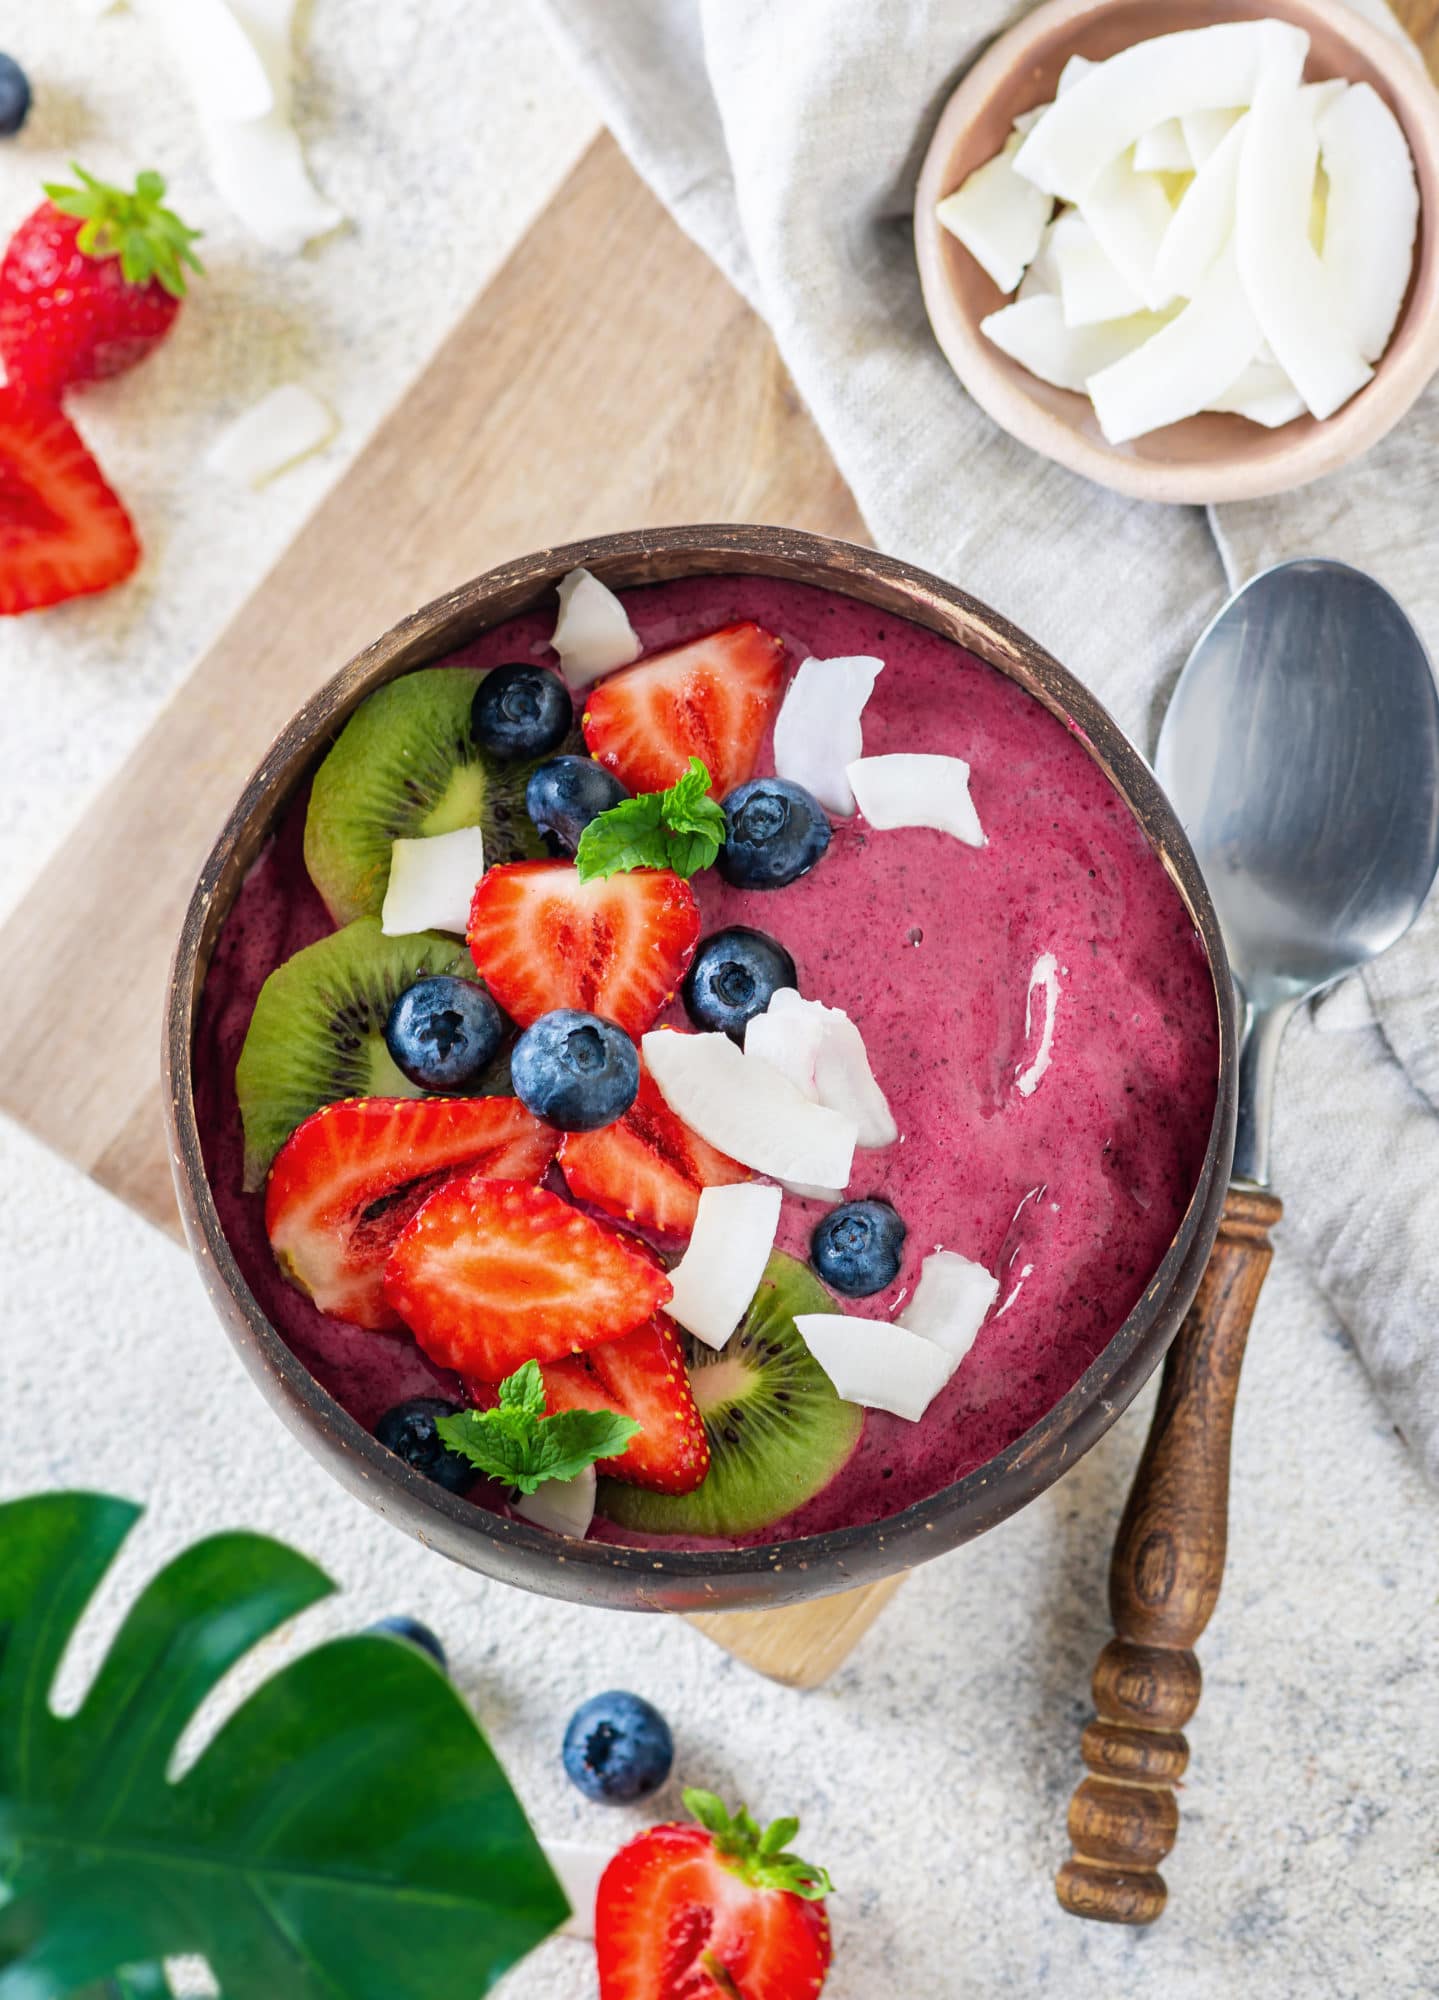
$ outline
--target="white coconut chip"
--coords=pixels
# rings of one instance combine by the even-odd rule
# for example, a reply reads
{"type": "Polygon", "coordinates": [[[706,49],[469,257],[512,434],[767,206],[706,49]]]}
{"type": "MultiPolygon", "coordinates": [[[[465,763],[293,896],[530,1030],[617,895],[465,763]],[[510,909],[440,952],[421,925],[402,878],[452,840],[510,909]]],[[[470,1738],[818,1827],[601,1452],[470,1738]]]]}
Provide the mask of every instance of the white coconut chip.
{"type": "Polygon", "coordinates": [[[778,1069],[806,1096],[853,1121],[859,1147],[874,1148],[892,1145],[900,1136],[883,1091],[875,1079],[859,1027],[845,1011],[804,996],[792,988],[781,988],[773,995],[766,1011],[747,1022],[743,1050],[778,1069]]]}
{"type": "Polygon", "coordinates": [[[520,1495],[512,1503],[512,1510],[522,1518],[551,1532],[583,1541],[594,1515],[596,1502],[597,1480],[594,1465],[590,1465],[570,1479],[545,1481],[531,1495],[520,1495]]]}
{"type": "Polygon", "coordinates": [[[851,656],[822,660],[811,658],[802,662],[785,693],[774,727],[773,751],[776,776],[803,785],[830,813],[843,817],[853,816],[856,802],[845,769],[863,753],[862,714],[884,662],[872,656],[851,656]]]}
{"type": "Polygon", "coordinates": [[[789,1079],[761,1059],[745,1055],[724,1033],[687,1035],[669,1029],[647,1032],[641,1044],[646,1065],[669,1108],[703,1138],[741,1164],[777,1180],[801,1182],[835,1192],[848,1186],[858,1132],[853,1121],[807,1098],[789,1079]]]}
{"type": "Polygon", "coordinates": [[[1084,74],[1027,136],[1014,160],[1015,171],[1050,193],[1078,202],[1104,167],[1129,148],[1157,122],[1203,110],[1251,103],[1262,77],[1273,76],[1297,84],[1309,45],[1306,31],[1278,21],[1228,22],[1157,37],[1132,45],[1084,74]]]}
{"type": "Polygon", "coordinates": [[[795,1324],[810,1351],[844,1401],[886,1412],[917,1423],[958,1366],[954,1357],[942,1347],[897,1323],[842,1314],[796,1314],[795,1324]]]}
{"type": "Polygon", "coordinates": [[[669,1274],[674,1293],[665,1311],[692,1335],[716,1351],[725,1346],[747,1309],[759,1285],[774,1244],[783,1200],[780,1187],[751,1182],[705,1187],[700,1193],[695,1224],[685,1254],[669,1274]]]}
{"type": "Polygon", "coordinates": [[[1199,292],[1171,323],[1127,357],[1091,377],[1086,385],[1103,433],[1110,443],[1117,445],[1197,413],[1226,391],[1255,354],[1261,335],[1240,280],[1234,253],[1229,249],[1206,278],[1199,292]]]}
{"type": "Polygon", "coordinates": [[[1054,258],[1054,239],[1061,217],[1057,217],[1046,229],[1035,257],[1029,266],[1015,296],[1017,303],[1036,296],[1057,295],[1059,291],[1059,274],[1054,258]]]}
{"type": "Polygon", "coordinates": [[[1235,237],[1238,273],[1261,332],[1313,415],[1327,418],[1363,386],[1373,373],[1351,333],[1336,280],[1314,252],[1308,231],[1319,144],[1314,123],[1294,90],[1268,77],[1257,91],[1247,124],[1239,167],[1235,237]]]}
{"type": "Polygon", "coordinates": [[[1232,237],[1235,221],[1239,167],[1245,138],[1246,118],[1241,116],[1200,168],[1174,212],[1159,249],[1154,272],[1155,287],[1186,298],[1193,298],[1232,237]]]}
{"type": "Polygon", "coordinates": [[[1186,173],[1192,171],[1194,165],[1179,117],[1172,117],[1164,120],[1143,133],[1135,143],[1133,164],[1138,172],[1186,173]]]}
{"type": "MultiPolygon", "coordinates": [[[[248,43],[267,80],[272,101],[264,115],[243,117],[222,113],[215,108],[212,65],[198,71],[193,65],[193,38],[175,23],[181,9],[189,9],[189,0],[143,0],[146,8],[167,35],[197,105],[213,178],[219,194],[247,229],[269,248],[283,254],[297,254],[307,243],[337,227],[345,217],[316,190],[307,172],[299,139],[291,122],[292,31],[295,0],[228,0],[228,12],[248,43]]],[[[252,89],[247,101],[257,101],[252,89]]]]}
{"type": "Polygon", "coordinates": [[[1155,177],[1134,172],[1132,153],[1124,153],[1105,166],[1091,182],[1078,209],[1103,252],[1137,295],[1139,304],[1151,310],[1161,310],[1173,295],[1162,291],[1156,280],[1157,257],[1175,214],[1163,187],[1155,177]]]}
{"type": "Polygon", "coordinates": [[[1043,1012],[1038,1046],[1033,1058],[1016,1076],[1016,1089],[1025,1097],[1031,1096],[1050,1067],[1056,1021],[1059,991],[1059,967],[1054,953],[1043,953],[1031,969],[1026,995],[1025,1032],[1027,1042],[1033,1037],[1036,992],[1040,993],[1043,1012]]]}
{"type": "Polygon", "coordinates": [[[1243,107],[1202,110],[1186,114],[1179,120],[1194,169],[1200,171],[1244,112],[1243,107]]]}
{"type": "Polygon", "coordinates": [[[1051,243],[1065,325],[1072,328],[1120,319],[1144,309],[1144,297],[1107,255],[1081,211],[1070,209],[1055,221],[1051,243]]]}
{"type": "Polygon", "coordinates": [[[1023,142],[1021,135],[1013,134],[999,153],[973,172],[960,187],[938,203],[935,214],[942,225],[966,247],[1002,292],[1012,294],[1034,256],[1053,209],[1053,202],[1031,182],[1013,172],[1013,160],[1023,142]]]}
{"type": "Polygon", "coordinates": [[[960,758],[923,753],[898,753],[857,760],[847,771],[861,813],[875,829],[931,828],[977,848],[987,842],[969,791],[970,765],[960,758]]]}
{"type": "Polygon", "coordinates": [[[1389,343],[1409,283],[1419,216],[1419,196],[1412,157],[1402,129],[1387,105],[1367,83],[1355,85],[1322,110],[1317,125],[1322,160],[1329,184],[1322,263],[1350,320],[1359,352],[1370,363],[1378,360],[1389,343]]]}
{"type": "Polygon", "coordinates": [[[206,454],[208,468],[240,483],[258,488],[329,443],[339,427],[333,410],[314,392],[300,383],[278,385],[223,429],[206,454]]]}
{"type": "Polygon", "coordinates": [[[474,891],[485,869],[483,830],[476,825],[425,838],[395,840],[392,845],[389,879],[381,915],[381,929],[385,936],[406,936],[430,929],[461,936],[466,933],[474,891]]]}
{"type": "Polygon", "coordinates": [[[586,568],[580,566],[566,574],[557,587],[560,608],[551,644],[559,656],[562,677],[573,691],[581,691],[602,676],[637,659],[643,647],[619,598],[586,568]]]}
{"type": "Polygon", "coordinates": [[[1167,323],[1167,317],[1144,312],[1119,320],[1078,328],[1067,327],[1059,297],[1038,294],[1001,309],[981,320],[981,329],[996,346],[1042,380],[1061,388],[1082,393],[1089,377],[1139,348],[1167,323]]]}
{"type": "Polygon", "coordinates": [[[954,1368],[965,1358],[998,1295],[1000,1281],[981,1265],[956,1252],[940,1250],[925,1257],[914,1293],[899,1316],[900,1324],[945,1349],[954,1368]]]}
{"type": "Polygon", "coordinates": [[[1237,414],[1266,428],[1277,428],[1305,414],[1306,405],[1278,363],[1255,359],[1224,393],[1206,407],[1213,412],[1237,414]]]}
{"type": "Polygon", "coordinates": [[[544,1853],[571,1906],[571,1916],[560,1926],[558,1935],[590,1940],[594,1934],[595,1911],[600,1880],[616,1850],[612,1847],[577,1841],[545,1839],[541,1843],[544,1853]]]}
{"type": "Polygon", "coordinates": [[[160,26],[180,64],[201,116],[247,121],[265,117],[275,106],[275,90],[257,49],[226,0],[143,0],[144,11],[160,26]]]}

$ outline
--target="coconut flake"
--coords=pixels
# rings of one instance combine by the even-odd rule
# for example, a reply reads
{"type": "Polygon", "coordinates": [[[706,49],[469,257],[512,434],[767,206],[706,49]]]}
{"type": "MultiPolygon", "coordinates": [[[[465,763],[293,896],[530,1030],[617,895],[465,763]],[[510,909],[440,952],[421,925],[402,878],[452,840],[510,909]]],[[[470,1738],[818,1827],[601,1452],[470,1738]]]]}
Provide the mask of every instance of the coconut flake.
{"type": "Polygon", "coordinates": [[[1220,109],[1202,110],[1186,114],[1179,121],[1194,169],[1200,171],[1244,112],[1240,106],[1220,109]]]}
{"type": "Polygon", "coordinates": [[[145,10],[155,19],[170,42],[202,117],[249,121],[264,117],[275,108],[275,91],[259,52],[226,0],[144,0],[145,10]]]}
{"type": "Polygon", "coordinates": [[[759,1285],[774,1244],[783,1199],[780,1188],[753,1182],[704,1187],[700,1193],[695,1225],[683,1258],[669,1273],[674,1293],[665,1311],[695,1337],[716,1351],[725,1346],[747,1309],[759,1285]]]}
{"type": "Polygon", "coordinates": [[[1022,135],[1012,134],[999,153],[973,172],[958,189],[940,201],[936,209],[937,219],[974,257],[1003,293],[1013,293],[1035,253],[1054,206],[1050,197],[1013,171],[1013,160],[1023,142],[1022,135]]]}
{"type": "Polygon", "coordinates": [[[1129,356],[1091,377],[1087,385],[1102,431],[1110,444],[1119,444],[1197,413],[1224,392],[1256,353],[1260,334],[1230,249],[1206,279],[1198,294],[1169,325],[1129,356]]]}
{"type": "Polygon", "coordinates": [[[884,1094],[874,1077],[860,1029],[845,1011],[803,996],[792,988],[778,989],[765,1012],[747,1022],[743,1050],[778,1069],[806,1096],[854,1122],[859,1147],[874,1148],[893,1144],[900,1135],[884,1094]]]}
{"type": "Polygon", "coordinates": [[[558,584],[559,613],[551,643],[559,656],[562,676],[573,691],[580,691],[602,676],[637,659],[643,647],[619,598],[586,568],[580,566],[567,574],[558,584]]]}
{"type": "Polygon", "coordinates": [[[1119,320],[1074,329],[1066,325],[1061,301],[1057,296],[1035,295],[1004,308],[980,321],[981,329],[993,343],[1036,376],[1054,386],[1083,393],[1090,377],[1143,345],[1167,323],[1167,317],[1144,312],[1119,320]]]}
{"type": "Polygon", "coordinates": [[[1099,173],[1158,122],[1203,110],[1251,103],[1262,78],[1272,76],[1297,84],[1308,49],[1308,35],[1302,29],[1277,21],[1229,22],[1155,37],[1131,46],[1083,74],[1025,138],[1014,162],[1015,172],[1050,193],[1076,201],[1085,195],[1099,173]]]}
{"type": "Polygon", "coordinates": [[[558,1935],[589,1940],[594,1935],[596,1902],[600,1880],[615,1851],[612,1847],[566,1840],[543,1840],[540,1845],[571,1906],[571,1915],[559,1928],[558,1935]]]}
{"type": "Polygon", "coordinates": [[[923,1260],[920,1278],[912,1296],[899,1316],[901,1325],[939,1346],[950,1356],[952,1370],[966,1357],[998,1294],[1000,1281],[981,1265],[953,1251],[938,1250],[923,1260]]]}
{"type": "Polygon", "coordinates": [[[483,831],[476,825],[425,838],[395,840],[392,845],[389,879],[381,915],[381,932],[387,936],[405,936],[431,929],[462,936],[466,933],[475,889],[485,869],[483,831]]]}
{"type": "Polygon", "coordinates": [[[1021,1095],[1030,1097],[1051,1065],[1059,988],[1059,973],[1055,954],[1047,952],[1041,955],[1032,968],[1026,994],[1025,1027],[1026,1043],[1033,1037],[1036,990],[1042,994],[1043,1016],[1038,1047],[1031,1062],[1017,1074],[1016,1086],[1021,1095]]]}
{"type": "Polygon", "coordinates": [[[773,751],[776,776],[802,785],[830,812],[843,817],[853,816],[856,805],[845,767],[863,753],[862,714],[884,662],[872,656],[849,656],[824,660],[804,659],[785,693],[774,727],[773,751]]]}
{"type": "Polygon", "coordinates": [[[1035,296],[1056,295],[1059,291],[1059,273],[1054,258],[1054,238],[1060,217],[1046,228],[1035,257],[1028,268],[1015,296],[1018,303],[1035,296]]]}
{"type": "Polygon", "coordinates": [[[1281,367],[1272,361],[1254,360],[1225,392],[1206,407],[1213,412],[1238,414],[1267,428],[1277,428],[1304,414],[1306,405],[1281,367]]]}
{"type": "Polygon", "coordinates": [[[595,1467],[592,1463],[570,1479],[543,1481],[531,1495],[520,1495],[512,1503],[512,1511],[524,1519],[557,1534],[583,1541],[595,1513],[597,1482],[595,1467]]]}
{"type": "Polygon", "coordinates": [[[1127,317],[1144,308],[1144,297],[1108,256],[1085,217],[1077,210],[1068,210],[1055,221],[1052,239],[1052,257],[1056,269],[1065,325],[1074,328],[1127,317]]]}
{"type": "Polygon", "coordinates": [[[336,433],[339,423],[332,409],[314,392],[298,382],[277,386],[228,425],[213,442],[205,458],[210,469],[234,480],[257,488],[325,446],[336,433]]]}
{"type": "Polygon", "coordinates": [[[848,774],[860,811],[875,829],[928,828],[950,835],[973,847],[987,844],[969,789],[970,765],[960,758],[922,753],[898,753],[857,760],[848,767],[848,774]]]}
{"type": "Polygon", "coordinates": [[[1186,173],[1194,169],[1194,165],[1179,117],[1173,117],[1162,121],[1141,135],[1134,145],[1134,169],[1143,172],[1186,173]]]}
{"type": "Polygon", "coordinates": [[[843,1314],[796,1314],[795,1324],[810,1351],[843,1400],[917,1422],[953,1373],[957,1362],[944,1348],[897,1323],[843,1314]]]}
{"type": "Polygon", "coordinates": [[[1388,345],[1408,287],[1419,217],[1419,196],[1412,157],[1404,133],[1389,107],[1367,83],[1357,84],[1323,108],[1316,127],[1329,186],[1323,245],[1323,266],[1350,321],[1360,354],[1369,362],[1377,361],[1388,345]]]}
{"type": "Polygon", "coordinates": [[[1257,91],[1247,124],[1239,167],[1235,238],[1238,273],[1261,332],[1313,415],[1321,419],[1332,414],[1370,379],[1372,371],[1351,334],[1336,284],[1313,249],[1308,232],[1319,144],[1314,123],[1293,89],[1267,77],[1257,91]]]}
{"type": "Polygon", "coordinates": [[[857,1135],[853,1121],[809,1099],[785,1076],[764,1060],[744,1054],[724,1033],[690,1035],[667,1029],[646,1033],[641,1044],[645,1062],[669,1108],[704,1139],[740,1163],[780,1181],[801,1181],[836,1192],[849,1184],[857,1135]]]}
{"type": "Polygon", "coordinates": [[[1155,286],[1192,299],[1231,239],[1234,230],[1239,167],[1245,138],[1246,119],[1241,115],[1198,171],[1172,217],[1159,249],[1154,272],[1155,286]]]}
{"type": "Polygon", "coordinates": [[[1172,296],[1161,289],[1156,280],[1157,259],[1174,213],[1164,189],[1154,177],[1135,172],[1132,153],[1124,153],[1103,168],[1087,188],[1079,211],[1104,254],[1138,296],[1138,303],[1153,311],[1161,309],[1172,296]]]}

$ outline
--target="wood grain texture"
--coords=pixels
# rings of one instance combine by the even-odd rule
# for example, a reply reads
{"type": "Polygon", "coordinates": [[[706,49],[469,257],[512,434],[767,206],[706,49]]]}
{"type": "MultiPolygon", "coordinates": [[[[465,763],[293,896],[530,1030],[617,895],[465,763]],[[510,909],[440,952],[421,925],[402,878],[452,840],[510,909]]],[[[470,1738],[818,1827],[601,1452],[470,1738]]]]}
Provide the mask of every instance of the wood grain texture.
{"type": "Polygon", "coordinates": [[[1193,1648],[1217,1604],[1225,1563],[1232,1422],[1249,1327],[1272,1255],[1269,1233],[1283,1212],[1279,1199],[1264,1190],[1236,1187],[1230,1189],[1219,1236],[1192,1306],[1166,1360],[1150,1432],[1119,1530],[1110,1571],[1110,1607],[1116,1635],[1100,1656],[1092,1684],[1097,1716],[1083,1734],[1082,1753],[1090,1772],[1071,1800],[1068,1827],[1074,1851],[1057,1876],[1058,1899],[1072,1914],[1126,1925],[1152,1922],[1163,1910],[1167,1890],[1157,1867],[1177,1837],[1179,1821],[1174,1791],[1189,1760],[1182,1729],[1197,1708],[1202,1682],[1193,1648]]]}
{"type": "Polygon", "coordinates": [[[708,1638],[758,1672],[798,1690],[818,1687],[842,1664],[904,1579],[900,1575],[852,1592],[776,1611],[740,1612],[693,1615],[689,1621],[708,1638]]]}

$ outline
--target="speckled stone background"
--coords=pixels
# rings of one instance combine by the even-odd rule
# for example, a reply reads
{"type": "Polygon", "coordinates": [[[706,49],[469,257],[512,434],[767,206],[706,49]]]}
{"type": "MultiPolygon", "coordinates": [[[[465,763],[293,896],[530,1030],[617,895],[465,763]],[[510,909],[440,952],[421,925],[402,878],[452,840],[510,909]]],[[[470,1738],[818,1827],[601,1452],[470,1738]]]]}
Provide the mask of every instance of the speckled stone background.
{"type": "MultiPolygon", "coordinates": [[[[673,1718],[684,1777],[804,1817],[804,1846],[836,1876],[834,2000],[990,2000],[1018,1994],[1169,2000],[1432,2000],[1439,1986],[1439,1511],[1398,1445],[1344,1341],[1290,1331],[1317,1310],[1281,1246],[1254,1332],[1237,1427],[1229,1583],[1202,1650],[1206,1676],[1167,1915],[1150,1934],[1111,1933],[1064,1917],[1051,1896],[1093,1659],[1105,1635],[1104,1576],[1112,1531],[1147,1418],[1149,1396],[1053,1493],[980,1543],[916,1574],[830,1687],[799,1696],[753,1678],[683,1625],[571,1610],[454,1571],[353,1502],[291,1443],[242,1376],[181,1253],[15,1130],[0,1124],[0,1492],[77,1482],[138,1496],[151,1510],[89,1627],[89,1658],[138,1578],[197,1530],[241,1523],[291,1536],[346,1586],[268,1652],[398,1609],[423,1614],[443,1635],[470,1698],[543,1834],[620,1841],[643,1817],[584,1806],[561,1775],[558,1739],[577,1700],[615,1682],[646,1692],[673,1718]]],[[[32,70],[40,106],[22,144],[0,149],[0,230],[32,205],[35,181],[76,153],[97,170],[159,164],[206,235],[211,280],[162,360],[86,398],[80,417],[144,526],[151,559],[125,594],[0,628],[0,910],[8,906],[525,226],[593,132],[595,115],[516,0],[313,0],[304,16],[299,118],[317,181],[354,219],[351,229],[299,260],[275,260],[245,240],[209,193],[197,132],[145,27],[123,10],[93,25],[71,0],[0,0],[0,42],[32,70]],[[278,380],[307,378],[341,411],[343,430],[327,454],[257,496],[224,490],[199,462],[218,424],[278,380]]],[[[588,2000],[594,1989],[589,1949],[560,1939],[510,1976],[506,2000],[588,2000]]],[[[123,968],[78,965],[75,996],[103,1035],[103,983],[123,968]]]]}

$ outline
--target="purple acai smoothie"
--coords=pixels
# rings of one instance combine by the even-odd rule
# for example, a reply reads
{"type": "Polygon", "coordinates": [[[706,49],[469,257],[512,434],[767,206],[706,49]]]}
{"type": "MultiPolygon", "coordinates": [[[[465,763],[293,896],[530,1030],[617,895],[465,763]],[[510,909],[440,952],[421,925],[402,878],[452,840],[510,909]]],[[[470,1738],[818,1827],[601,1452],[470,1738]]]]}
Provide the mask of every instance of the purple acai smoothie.
{"type": "MultiPolygon", "coordinates": [[[[900,1130],[898,1144],[859,1154],[846,1199],[880,1194],[908,1227],[902,1271],[890,1290],[849,1305],[867,1317],[892,1318],[915,1287],[923,1257],[939,1248],[957,1251],[999,1276],[999,1299],[966,1358],[917,1424],[871,1410],[849,1462],[801,1512],[742,1541],[759,1542],[875,1520],[936,1492],[1008,1446],[1064,1396],[1134,1308],[1178,1228],[1199,1176],[1216,1104],[1217,1014],[1209,965],[1179,893],[1118,794],[1077,737],[1017,685],[948,640],[893,615],[815,587],[740,576],[679,581],[621,594],[647,653],[747,619],[782,637],[791,660],[873,654],[885,662],[863,716],[865,756],[917,750],[965,759],[986,845],[976,848],[929,829],[872,830],[862,818],[839,819],[823,863],[786,889],[768,892],[729,888],[712,869],[694,878],[704,933],[739,922],[773,933],[795,958],[801,991],[851,1015],[900,1130]],[[1049,1065],[1034,1077],[1043,1009],[1032,1002],[1031,977],[1048,955],[1058,972],[1049,1065]]],[[[248,1285],[298,1357],[364,1426],[408,1395],[458,1395],[457,1379],[433,1365],[407,1336],[364,1332],[325,1315],[279,1277],[265,1234],[263,1194],[245,1194],[234,1068],[260,985],[277,964],[333,927],[302,863],[304,796],[297,798],[242,889],[217,945],[206,986],[195,1058],[197,1111],[219,1216],[248,1285]]],[[[441,664],[483,666],[524,659],[551,662],[552,612],[513,619],[441,664]]],[[[825,1204],[785,1195],[778,1245],[802,1259],[825,1204]]],[[[599,1520],[591,1532],[617,1540],[648,1540],[599,1520]]],[[[688,1026],[677,1001],[661,1019],[688,1026]]],[[[767,742],[757,769],[774,769],[767,742]]]]}

